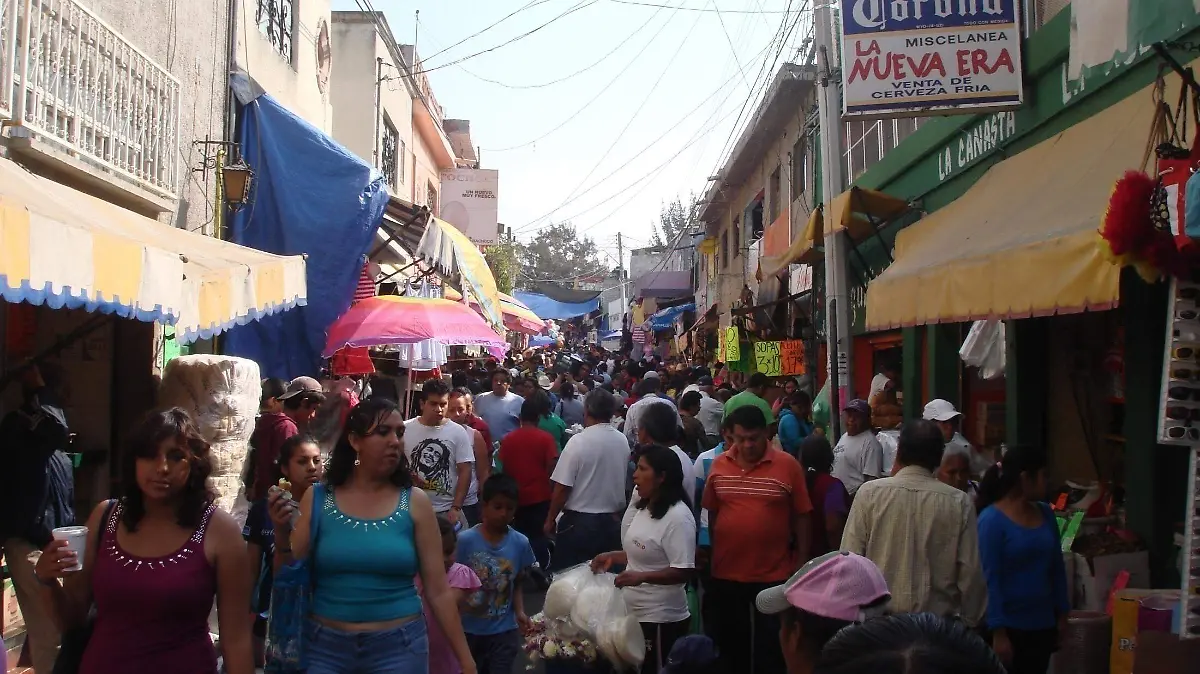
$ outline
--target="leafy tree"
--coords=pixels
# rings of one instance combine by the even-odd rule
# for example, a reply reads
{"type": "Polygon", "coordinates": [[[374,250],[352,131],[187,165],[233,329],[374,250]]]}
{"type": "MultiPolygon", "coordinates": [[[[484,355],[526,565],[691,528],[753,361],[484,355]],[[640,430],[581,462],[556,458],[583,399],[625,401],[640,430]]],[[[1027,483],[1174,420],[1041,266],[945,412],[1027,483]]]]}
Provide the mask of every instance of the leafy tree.
{"type": "Polygon", "coordinates": [[[608,268],[601,261],[598,247],[590,237],[581,236],[571,222],[553,223],[537,231],[528,244],[518,244],[517,253],[524,282],[548,280],[554,281],[562,280],[566,286],[575,278],[608,272],[608,268]]]}
{"type": "Polygon", "coordinates": [[[694,193],[689,196],[689,200],[686,206],[678,196],[674,201],[665,204],[661,209],[659,223],[654,229],[650,244],[656,246],[666,246],[676,241],[681,233],[694,228],[699,211],[699,202],[694,193]]]}
{"type": "Polygon", "coordinates": [[[497,243],[487,247],[484,257],[495,279],[499,291],[509,294],[513,292],[520,266],[518,258],[518,244],[511,239],[501,238],[497,243]]]}

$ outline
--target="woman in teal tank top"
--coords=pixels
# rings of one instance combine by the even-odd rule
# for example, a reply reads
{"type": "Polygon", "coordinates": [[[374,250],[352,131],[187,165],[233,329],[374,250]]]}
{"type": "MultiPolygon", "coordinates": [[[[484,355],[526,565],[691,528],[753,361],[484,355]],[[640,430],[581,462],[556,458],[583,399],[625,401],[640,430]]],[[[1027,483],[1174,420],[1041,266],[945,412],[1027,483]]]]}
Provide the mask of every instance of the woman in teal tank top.
{"type": "Polygon", "coordinates": [[[291,522],[292,506],[277,493],[270,497],[271,515],[276,527],[276,567],[310,557],[314,583],[312,615],[306,636],[308,674],[424,674],[427,670],[428,645],[420,598],[413,581],[419,573],[423,580],[426,600],[466,674],[477,673],[460,624],[457,607],[446,580],[441,538],[432,505],[423,490],[413,488],[403,442],[404,420],[395,402],[372,397],[353,408],[329,460],[323,488],[309,489],[303,497],[293,532],[291,522]],[[315,550],[310,550],[310,528],[314,508],[319,509],[315,550]]]}

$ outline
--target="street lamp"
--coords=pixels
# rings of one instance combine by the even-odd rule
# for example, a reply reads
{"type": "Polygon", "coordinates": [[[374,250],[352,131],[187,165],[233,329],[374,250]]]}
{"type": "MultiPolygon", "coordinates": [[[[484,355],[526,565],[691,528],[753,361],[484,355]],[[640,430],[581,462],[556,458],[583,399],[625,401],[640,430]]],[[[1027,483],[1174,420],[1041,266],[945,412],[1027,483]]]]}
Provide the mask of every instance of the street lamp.
{"type": "Polygon", "coordinates": [[[226,201],[232,211],[237,211],[248,202],[254,176],[253,170],[239,157],[235,163],[220,168],[220,177],[226,201]]]}

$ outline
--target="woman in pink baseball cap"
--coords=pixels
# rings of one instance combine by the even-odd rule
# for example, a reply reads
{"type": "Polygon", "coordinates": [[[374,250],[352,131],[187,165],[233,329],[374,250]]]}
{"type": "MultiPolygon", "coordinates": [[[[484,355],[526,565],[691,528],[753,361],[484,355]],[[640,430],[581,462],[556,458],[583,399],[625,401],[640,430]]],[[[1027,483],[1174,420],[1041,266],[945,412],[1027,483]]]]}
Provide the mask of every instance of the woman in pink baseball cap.
{"type": "Polygon", "coordinates": [[[847,552],[833,551],[815,558],[803,565],[786,583],[761,591],[756,600],[758,612],[768,615],[777,615],[780,621],[780,641],[789,674],[810,674],[825,644],[844,627],[884,614],[891,596],[884,577],[875,564],[865,557],[847,552]]]}

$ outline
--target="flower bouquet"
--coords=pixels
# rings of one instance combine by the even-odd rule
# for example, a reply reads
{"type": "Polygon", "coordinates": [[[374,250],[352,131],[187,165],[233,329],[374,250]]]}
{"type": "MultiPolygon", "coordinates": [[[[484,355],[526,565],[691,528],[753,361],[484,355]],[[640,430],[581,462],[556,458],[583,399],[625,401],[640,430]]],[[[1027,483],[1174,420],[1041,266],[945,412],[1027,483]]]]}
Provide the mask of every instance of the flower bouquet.
{"type": "Polygon", "coordinates": [[[548,619],[544,614],[540,613],[531,617],[532,629],[526,634],[524,647],[530,663],[526,668],[532,671],[538,662],[542,662],[547,674],[569,674],[606,671],[606,665],[601,661],[596,644],[585,635],[576,632],[560,621],[548,619]]]}

